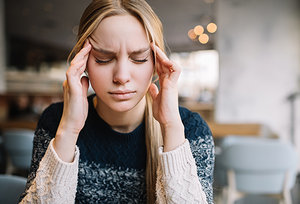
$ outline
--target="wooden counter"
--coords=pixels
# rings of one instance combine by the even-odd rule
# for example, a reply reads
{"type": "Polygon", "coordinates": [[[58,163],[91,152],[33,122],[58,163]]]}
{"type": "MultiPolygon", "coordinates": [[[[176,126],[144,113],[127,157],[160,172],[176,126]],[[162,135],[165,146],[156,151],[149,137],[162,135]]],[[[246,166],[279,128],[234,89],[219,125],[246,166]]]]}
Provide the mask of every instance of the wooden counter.
{"type": "Polygon", "coordinates": [[[17,128],[21,128],[35,130],[37,125],[37,122],[27,121],[7,121],[3,122],[0,122],[0,130],[11,129],[17,128]]]}
{"type": "Polygon", "coordinates": [[[256,123],[250,124],[230,124],[214,123],[208,122],[208,124],[212,132],[213,136],[213,137],[218,138],[224,137],[229,135],[248,136],[261,136],[262,132],[262,124],[254,124],[256,123]]]}
{"type": "MultiPolygon", "coordinates": [[[[232,135],[247,136],[251,135],[252,136],[261,136],[261,131],[262,125],[260,124],[228,124],[212,123],[208,123],[209,126],[212,132],[214,138],[218,138],[225,137],[228,135],[232,135]]],[[[25,128],[35,130],[36,126],[37,126],[37,122],[27,121],[8,121],[4,122],[0,122],[0,130],[15,128],[25,128]]]]}

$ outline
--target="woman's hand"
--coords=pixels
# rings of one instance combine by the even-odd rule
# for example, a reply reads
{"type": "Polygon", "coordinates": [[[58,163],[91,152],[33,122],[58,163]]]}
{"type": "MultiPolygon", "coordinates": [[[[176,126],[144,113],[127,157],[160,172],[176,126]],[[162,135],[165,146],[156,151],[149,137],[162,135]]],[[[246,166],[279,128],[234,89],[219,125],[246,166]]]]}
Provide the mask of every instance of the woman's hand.
{"type": "Polygon", "coordinates": [[[87,117],[88,111],[88,107],[87,94],[89,83],[87,77],[81,77],[85,70],[91,47],[87,39],[82,49],[76,55],[71,62],[70,66],[66,73],[66,79],[63,84],[64,96],[64,100],[63,113],[56,135],[53,145],[54,145],[55,150],[62,160],[69,162],[73,160],[76,142],[79,134],[85,123],[87,117]]]}
{"type": "Polygon", "coordinates": [[[160,48],[153,44],[150,44],[155,54],[155,68],[157,72],[159,79],[160,91],[158,88],[153,82],[148,89],[153,100],[153,114],[155,118],[160,124],[162,129],[164,146],[164,151],[169,151],[174,149],[183,143],[185,138],[184,135],[184,128],[180,116],[178,106],[178,95],[177,82],[181,71],[179,67],[168,59],[168,58],[165,54],[160,48]]]}

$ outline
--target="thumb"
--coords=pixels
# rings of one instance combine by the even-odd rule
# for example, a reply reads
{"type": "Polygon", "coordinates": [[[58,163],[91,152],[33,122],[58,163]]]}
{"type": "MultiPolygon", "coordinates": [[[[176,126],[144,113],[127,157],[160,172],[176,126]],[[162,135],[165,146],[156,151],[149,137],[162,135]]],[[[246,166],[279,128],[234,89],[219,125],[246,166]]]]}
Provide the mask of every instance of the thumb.
{"type": "Polygon", "coordinates": [[[81,83],[83,88],[82,92],[83,91],[84,96],[87,96],[88,89],[89,85],[89,81],[88,77],[84,76],[81,78],[81,83]]]}
{"type": "Polygon", "coordinates": [[[150,94],[152,98],[152,100],[155,100],[159,92],[158,87],[153,83],[152,82],[148,90],[148,91],[150,94]]]}

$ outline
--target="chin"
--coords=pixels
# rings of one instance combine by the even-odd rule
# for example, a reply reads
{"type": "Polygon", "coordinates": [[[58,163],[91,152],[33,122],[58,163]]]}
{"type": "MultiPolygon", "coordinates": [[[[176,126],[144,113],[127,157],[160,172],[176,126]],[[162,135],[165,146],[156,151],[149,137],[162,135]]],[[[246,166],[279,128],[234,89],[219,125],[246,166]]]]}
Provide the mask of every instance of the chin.
{"type": "Polygon", "coordinates": [[[128,100],[115,100],[109,97],[103,97],[101,101],[101,97],[97,96],[102,107],[113,112],[119,113],[123,113],[134,110],[135,109],[143,109],[143,107],[142,106],[146,104],[144,99],[146,98],[143,96],[138,97],[134,97],[128,100]]]}
{"type": "Polygon", "coordinates": [[[131,110],[135,107],[136,107],[138,103],[134,103],[133,101],[118,101],[120,102],[116,102],[112,103],[109,105],[110,109],[116,112],[127,112],[131,110]]]}

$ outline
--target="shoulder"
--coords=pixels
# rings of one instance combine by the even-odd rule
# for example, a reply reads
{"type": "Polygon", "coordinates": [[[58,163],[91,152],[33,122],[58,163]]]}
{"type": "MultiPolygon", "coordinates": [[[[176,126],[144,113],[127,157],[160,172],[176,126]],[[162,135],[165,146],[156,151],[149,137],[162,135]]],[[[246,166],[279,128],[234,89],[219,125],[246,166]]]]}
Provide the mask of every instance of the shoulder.
{"type": "Polygon", "coordinates": [[[47,131],[51,134],[55,134],[61,118],[63,110],[63,102],[57,102],[59,103],[54,103],[50,105],[45,109],[40,117],[39,122],[38,120],[37,130],[40,129],[46,130],[47,131]]]}
{"type": "MultiPolygon", "coordinates": [[[[199,113],[193,112],[183,107],[179,107],[181,118],[184,125],[185,136],[188,140],[190,144],[191,150],[195,158],[199,159],[202,161],[213,159],[214,151],[214,142],[211,131],[209,127],[205,121],[200,115],[199,113]]],[[[200,161],[195,161],[198,162],[200,161]]]]}
{"type": "Polygon", "coordinates": [[[33,163],[38,164],[40,160],[43,156],[52,138],[54,138],[61,118],[63,108],[63,104],[61,101],[60,103],[56,103],[52,104],[45,109],[42,114],[38,122],[38,124],[35,131],[34,142],[33,140],[34,149],[33,153],[35,156],[37,161],[33,163]]]}
{"type": "Polygon", "coordinates": [[[180,114],[185,130],[185,134],[187,139],[190,140],[198,140],[201,138],[206,140],[208,139],[212,139],[212,135],[211,131],[209,127],[203,118],[201,117],[199,113],[193,112],[184,107],[179,107],[180,114]]]}
{"type": "Polygon", "coordinates": [[[188,140],[190,144],[191,151],[196,163],[197,169],[197,173],[200,179],[201,184],[206,195],[208,199],[208,203],[213,203],[213,182],[214,160],[214,142],[211,131],[205,120],[201,117],[199,113],[192,112],[186,108],[181,107],[179,108],[180,112],[181,118],[185,128],[185,136],[188,140]]]}

